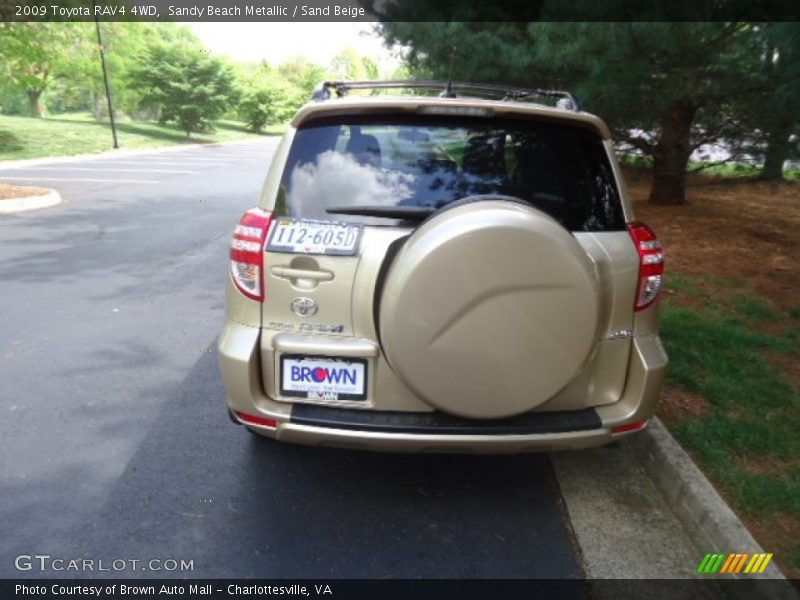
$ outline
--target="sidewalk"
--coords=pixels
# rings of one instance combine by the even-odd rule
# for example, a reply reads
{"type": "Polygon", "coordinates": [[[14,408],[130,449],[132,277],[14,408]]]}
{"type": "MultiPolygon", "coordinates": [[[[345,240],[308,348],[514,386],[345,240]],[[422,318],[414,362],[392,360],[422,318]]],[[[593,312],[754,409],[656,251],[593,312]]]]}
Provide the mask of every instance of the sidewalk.
{"type": "MultiPolygon", "coordinates": [[[[641,579],[674,580],[664,590],[664,598],[672,598],[678,590],[683,597],[708,599],[729,598],[798,600],[798,596],[773,562],[763,574],[713,575],[697,573],[698,566],[707,553],[763,553],[771,550],[762,549],[729,507],[658,419],[654,419],[647,430],[610,446],[589,451],[552,453],[551,458],[576,538],[581,551],[587,577],[591,579],[641,579]]],[[[615,588],[601,586],[597,594],[604,590],[613,595],[615,588]]]]}

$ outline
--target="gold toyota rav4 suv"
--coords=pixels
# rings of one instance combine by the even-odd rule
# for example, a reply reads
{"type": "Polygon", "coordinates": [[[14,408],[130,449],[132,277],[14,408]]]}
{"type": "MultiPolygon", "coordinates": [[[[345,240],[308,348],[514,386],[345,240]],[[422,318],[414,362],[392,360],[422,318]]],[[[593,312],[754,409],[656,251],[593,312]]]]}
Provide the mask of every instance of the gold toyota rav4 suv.
{"type": "Polygon", "coordinates": [[[580,111],[569,93],[474,84],[395,82],[324,82],[293,120],[275,154],[258,205],[244,213],[231,239],[226,321],[219,343],[221,369],[231,418],[253,432],[283,441],[390,451],[504,453],[595,447],[645,427],[653,412],[668,361],[658,335],[657,303],[665,255],[652,229],[634,219],[607,127],[598,117],[580,111]],[[350,89],[423,89],[418,95],[347,96],[350,89]]]}

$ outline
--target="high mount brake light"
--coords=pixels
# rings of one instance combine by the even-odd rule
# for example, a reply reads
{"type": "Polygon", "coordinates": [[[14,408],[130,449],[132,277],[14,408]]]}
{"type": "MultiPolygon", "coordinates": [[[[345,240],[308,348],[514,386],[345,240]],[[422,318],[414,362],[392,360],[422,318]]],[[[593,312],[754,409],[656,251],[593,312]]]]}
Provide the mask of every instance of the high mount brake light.
{"type": "Polygon", "coordinates": [[[634,309],[638,311],[645,309],[654,303],[661,289],[664,270],[664,251],[654,231],[643,222],[636,221],[628,224],[628,229],[639,256],[639,275],[634,309]]]}
{"type": "Polygon", "coordinates": [[[232,279],[237,289],[248,298],[262,302],[264,298],[264,254],[263,249],[269,227],[271,223],[272,213],[255,208],[245,212],[235,230],[231,240],[230,251],[230,266],[232,279]]]}

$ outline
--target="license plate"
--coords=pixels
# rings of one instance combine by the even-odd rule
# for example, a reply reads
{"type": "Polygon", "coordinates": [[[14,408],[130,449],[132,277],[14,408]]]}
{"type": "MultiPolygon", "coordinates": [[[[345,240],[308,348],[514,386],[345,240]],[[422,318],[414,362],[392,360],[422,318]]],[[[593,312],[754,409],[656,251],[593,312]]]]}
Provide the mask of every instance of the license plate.
{"type": "Polygon", "coordinates": [[[267,245],[267,251],[289,253],[335,255],[350,256],[356,254],[363,226],[356,224],[338,222],[286,219],[278,219],[272,229],[267,245]]]}
{"type": "Polygon", "coordinates": [[[288,397],[295,397],[313,400],[366,400],[367,362],[362,359],[344,359],[324,357],[292,356],[282,356],[281,361],[281,395],[288,397]]]}

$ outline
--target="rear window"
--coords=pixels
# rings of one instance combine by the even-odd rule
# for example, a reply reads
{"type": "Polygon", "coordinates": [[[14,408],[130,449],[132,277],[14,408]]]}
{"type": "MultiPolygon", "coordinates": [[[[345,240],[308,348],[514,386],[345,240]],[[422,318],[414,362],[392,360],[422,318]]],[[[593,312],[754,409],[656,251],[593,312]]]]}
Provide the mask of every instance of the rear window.
{"type": "Polygon", "coordinates": [[[603,231],[624,229],[624,219],[612,171],[601,138],[593,132],[581,127],[533,120],[505,120],[458,117],[375,117],[367,119],[361,116],[356,120],[339,119],[315,121],[297,130],[283,174],[276,211],[295,218],[354,221],[382,225],[393,224],[393,220],[328,214],[326,208],[348,206],[401,206],[438,208],[465,197],[481,194],[501,194],[519,198],[550,215],[571,231],[603,231]]]}

